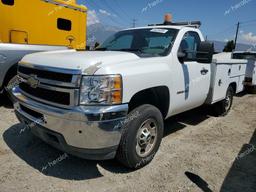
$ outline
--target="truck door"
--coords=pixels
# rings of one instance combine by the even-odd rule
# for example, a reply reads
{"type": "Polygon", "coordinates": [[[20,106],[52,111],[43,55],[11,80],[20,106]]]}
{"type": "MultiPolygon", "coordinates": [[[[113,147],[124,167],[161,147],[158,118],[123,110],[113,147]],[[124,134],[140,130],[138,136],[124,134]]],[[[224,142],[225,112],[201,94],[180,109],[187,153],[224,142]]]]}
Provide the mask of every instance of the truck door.
{"type": "Polygon", "coordinates": [[[23,31],[15,30],[11,30],[10,33],[10,41],[11,43],[24,44],[28,44],[28,36],[27,32],[23,31]]]}
{"type": "Polygon", "coordinates": [[[176,88],[176,96],[181,106],[179,106],[180,112],[190,109],[194,108],[203,104],[207,97],[209,91],[210,85],[210,78],[211,70],[210,72],[211,64],[206,64],[198,63],[196,59],[196,54],[197,48],[201,41],[199,34],[196,32],[193,31],[185,33],[180,43],[179,49],[177,52],[177,57],[174,57],[176,61],[174,61],[179,63],[179,68],[180,68],[178,77],[179,79],[179,84],[176,88]],[[185,53],[186,57],[183,61],[179,59],[178,53],[185,53]]]}

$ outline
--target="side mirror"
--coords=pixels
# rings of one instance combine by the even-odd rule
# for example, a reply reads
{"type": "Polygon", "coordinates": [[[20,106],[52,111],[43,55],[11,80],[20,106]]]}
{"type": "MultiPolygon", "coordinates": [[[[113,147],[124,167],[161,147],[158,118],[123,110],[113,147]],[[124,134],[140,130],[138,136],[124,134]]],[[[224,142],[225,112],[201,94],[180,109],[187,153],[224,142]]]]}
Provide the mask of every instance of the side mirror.
{"type": "Polygon", "coordinates": [[[187,58],[187,52],[185,51],[179,51],[178,54],[178,58],[181,63],[185,63],[184,62],[187,58]]]}
{"type": "Polygon", "coordinates": [[[206,42],[201,42],[198,47],[197,52],[197,57],[196,55],[197,61],[197,62],[202,63],[212,63],[212,60],[214,52],[214,44],[209,42],[204,41],[206,42]]]}

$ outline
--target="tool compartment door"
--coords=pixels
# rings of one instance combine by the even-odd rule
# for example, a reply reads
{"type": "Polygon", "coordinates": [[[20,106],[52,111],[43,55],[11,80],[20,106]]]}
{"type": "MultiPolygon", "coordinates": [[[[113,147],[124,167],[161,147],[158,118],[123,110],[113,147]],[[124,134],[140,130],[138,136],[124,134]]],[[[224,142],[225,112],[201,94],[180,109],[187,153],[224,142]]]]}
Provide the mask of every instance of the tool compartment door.
{"type": "Polygon", "coordinates": [[[28,33],[24,31],[15,30],[11,30],[10,33],[10,41],[11,43],[22,44],[28,44],[28,33]]]}
{"type": "Polygon", "coordinates": [[[231,77],[237,76],[241,76],[245,75],[246,72],[247,62],[243,63],[241,63],[233,64],[231,70],[231,77]]]}
{"type": "Polygon", "coordinates": [[[230,76],[229,76],[232,66],[231,64],[221,64],[213,63],[212,66],[213,76],[211,84],[212,94],[212,99],[211,103],[214,103],[220,101],[224,99],[226,95],[227,89],[229,85],[230,76]]]}
{"type": "MultiPolygon", "coordinates": [[[[241,62],[232,64],[230,75],[230,82],[236,82],[237,87],[236,92],[237,93],[241,92],[242,90],[243,92],[244,87],[243,83],[245,79],[246,69],[248,61],[246,60],[241,60],[239,61],[241,62]]],[[[234,60],[233,61],[234,63],[234,60]]]]}

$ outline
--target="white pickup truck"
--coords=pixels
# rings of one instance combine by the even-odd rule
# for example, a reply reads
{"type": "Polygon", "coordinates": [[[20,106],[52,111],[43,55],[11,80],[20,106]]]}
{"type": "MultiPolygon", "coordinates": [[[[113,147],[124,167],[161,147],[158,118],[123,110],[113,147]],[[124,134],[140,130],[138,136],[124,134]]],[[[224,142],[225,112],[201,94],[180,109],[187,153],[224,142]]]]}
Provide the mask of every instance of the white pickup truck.
{"type": "Polygon", "coordinates": [[[95,51],[86,51],[81,52],[73,50],[38,53],[31,54],[24,57],[18,65],[18,74],[22,79],[22,83],[12,89],[15,111],[19,120],[29,125],[33,133],[49,144],[65,152],[87,159],[94,159],[99,160],[116,158],[127,167],[137,169],[147,164],[152,160],[160,145],[163,136],[164,120],[176,114],[207,104],[213,105],[217,115],[226,115],[232,106],[233,95],[243,90],[243,83],[247,61],[227,58],[222,54],[213,55],[213,44],[204,41],[203,36],[198,28],[192,25],[180,26],[168,26],[161,25],[129,29],[118,32],[107,40],[95,51]]]}

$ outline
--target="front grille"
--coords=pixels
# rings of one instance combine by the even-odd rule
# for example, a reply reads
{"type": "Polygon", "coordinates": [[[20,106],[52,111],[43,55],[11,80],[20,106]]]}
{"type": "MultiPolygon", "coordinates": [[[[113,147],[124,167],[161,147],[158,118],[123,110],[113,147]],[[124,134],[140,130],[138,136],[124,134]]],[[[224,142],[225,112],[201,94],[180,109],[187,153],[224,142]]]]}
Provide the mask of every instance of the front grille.
{"type": "Polygon", "coordinates": [[[25,83],[21,83],[19,86],[21,90],[30,95],[36,98],[44,100],[49,102],[58,104],[63,105],[70,105],[70,93],[65,92],[55,91],[38,87],[37,88],[33,88],[29,86],[29,85],[25,83]]]}
{"type": "Polygon", "coordinates": [[[18,67],[18,75],[24,80],[19,85],[20,89],[24,95],[32,99],[45,104],[49,104],[49,105],[63,108],[67,108],[72,107],[78,105],[79,90],[82,73],[80,69],[68,69],[52,67],[48,67],[26,63],[27,64],[21,62],[18,67]]]}
{"type": "Polygon", "coordinates": [[[72,74],[68,74],[56,72],[49,71],[36,69],[34,68],[30,68],[22,66],[19,66],[18,68],[18,72],[19,72],[26,75],[30,76],[31,75],[35,75],[39,78],[50,80],[58,81],[67,83],[71,83],[73,75],[72,74]]]}

